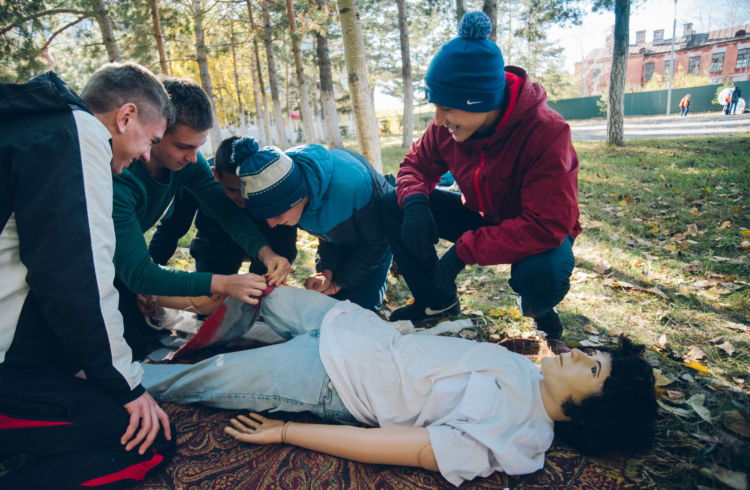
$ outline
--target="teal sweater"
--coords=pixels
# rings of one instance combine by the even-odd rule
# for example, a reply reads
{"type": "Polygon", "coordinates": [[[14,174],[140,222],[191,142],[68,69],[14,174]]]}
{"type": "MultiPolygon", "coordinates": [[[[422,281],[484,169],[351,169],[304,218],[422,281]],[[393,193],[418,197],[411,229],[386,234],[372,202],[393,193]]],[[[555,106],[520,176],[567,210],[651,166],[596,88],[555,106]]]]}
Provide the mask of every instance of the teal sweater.
{"type": "Polygon", "coordinates": [[[199,272],[191,273],[162,267],[152,262],[143,234],[155,224],[170,204],[177,190],[183,185],[197,199],[205,211],[221,224],[229,235],[252,257],[256,256],[259,249],[267,243],[262,234],[258,231],[249,215],[230,200],[216,181],[203,155],[198,152],[198,160],[177,172],[168,171],[168,179],[165,183],[154,179],[143,162],[137,160],[113,180],[114,207],[113,216],[116,235],[114,262],[117,275],[132,292],[139,294],[173,296],[197,296],[210,294],[211,273],[199,272]]]}

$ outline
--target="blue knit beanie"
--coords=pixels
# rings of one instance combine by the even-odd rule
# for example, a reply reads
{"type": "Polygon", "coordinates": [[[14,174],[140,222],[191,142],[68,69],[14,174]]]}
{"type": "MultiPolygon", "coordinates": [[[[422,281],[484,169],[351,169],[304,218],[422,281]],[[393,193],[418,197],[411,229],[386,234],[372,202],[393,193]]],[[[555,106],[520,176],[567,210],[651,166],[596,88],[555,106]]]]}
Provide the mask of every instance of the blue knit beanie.
{"type": "Polygon", "coordinates": [[[261,148],[255,139],[250,137],[244,137],[235,141],[232,146],[232,160],[237,164],[237,174],[241,182],[241,191],[247,210],[255,217],[261,219],[273,218],[284,213],[297,204],[309,194],[309,186],[298,166],[285,154],[277,147],[268,146],[261,148]]]}
{"type": "Polygon", "coordinates": [[[504,98],[505,79],[504,62],[501,51],[496,44],[488,39],[491,28],[491,20],[481,10],[465,14],[459,27],[459,37],[455,38],[442,46],[429,65],[425,79],[425,92],[427,101],[436,105],[477,113],[493,111],[502,105],[504,98]]]}

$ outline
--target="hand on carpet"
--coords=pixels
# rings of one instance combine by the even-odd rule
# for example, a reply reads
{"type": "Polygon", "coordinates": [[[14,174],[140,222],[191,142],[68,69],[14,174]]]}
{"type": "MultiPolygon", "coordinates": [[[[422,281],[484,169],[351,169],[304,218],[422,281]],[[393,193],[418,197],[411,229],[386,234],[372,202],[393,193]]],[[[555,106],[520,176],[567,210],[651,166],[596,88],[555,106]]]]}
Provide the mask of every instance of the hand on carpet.
{"type": "Polygon", "coordinates": [[[251,411],[248,416],[240,415],[230,420],[231,426],[225,426],[225,432],[240,441],[258,444],[268,444],[281,443],[283,436],[284,421],[264,417],[251,411]]]}

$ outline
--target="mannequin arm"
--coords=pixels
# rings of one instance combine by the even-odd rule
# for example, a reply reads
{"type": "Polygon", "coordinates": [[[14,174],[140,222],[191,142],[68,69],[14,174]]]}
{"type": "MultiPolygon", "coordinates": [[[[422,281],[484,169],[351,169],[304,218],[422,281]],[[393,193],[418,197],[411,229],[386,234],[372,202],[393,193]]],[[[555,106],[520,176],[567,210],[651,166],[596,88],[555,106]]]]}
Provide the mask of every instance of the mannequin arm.
{"type": "Polygon", "coordinates": [[[256,444],[285,443],[364,463],[398,465],[419,467],[434,471],[439,471],[426,428],[362,428],[349,426],[299,423],[269,419],[255,413],[250,413],[248,418],[241,415],[231,421],[232,427],[226,427],[225,431],[239,440],[256,444]]]}
{"type": "Polygon", "coordinates": [[[208,315],[212,314],[226,299],[226,295],[220,294],[215,294],[211,296],[185,297],[155,296],[154,299],[157,306],[189,311],[195,312],[199,314],[208,315]]]}

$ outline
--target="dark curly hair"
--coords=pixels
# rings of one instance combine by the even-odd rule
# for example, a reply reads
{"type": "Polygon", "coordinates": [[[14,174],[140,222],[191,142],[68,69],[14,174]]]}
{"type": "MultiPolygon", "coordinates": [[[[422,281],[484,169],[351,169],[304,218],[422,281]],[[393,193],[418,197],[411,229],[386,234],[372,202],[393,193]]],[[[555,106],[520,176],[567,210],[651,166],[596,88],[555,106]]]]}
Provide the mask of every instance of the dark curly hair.
{"type": "Polygon", "coordinates": [[[232,148],[234,141],[241,139],[237,136],[232,136],[222,141],[217,149],[214,160],[214,164],[216,171],[220,176],[226,173],[234,175],[236,172],[237,164],[232,159],[233,148],[232,148]]]}
{"type": "Polygon", "coordinates": [[[167,129],[167,132],[177,124],[183,124],[197,131],[204,131],[213,128],[213,113],[210,101],[203,89],[196,83],[191,80],[185,79],[165,77],[161,79],[164,87],[169,95],[175,114],[174,124],[167,129]]]}
{"type": "Polygon", "coordinates": [[[616,449],[637,450],[646,449],[652,442],[657,408],[653,370],[643,357],[644,346],[633,344],[628,338],[620,337],[618,347],[596,349],[611,354],[611,373],[605,381],[602,392],[586,398],[578,406],[570,399],[563,404],[563,411],[570,421],[556,422],[555,433],[571,446],[582,453],[597,456],[616,449]]]}

